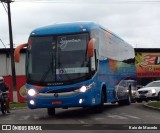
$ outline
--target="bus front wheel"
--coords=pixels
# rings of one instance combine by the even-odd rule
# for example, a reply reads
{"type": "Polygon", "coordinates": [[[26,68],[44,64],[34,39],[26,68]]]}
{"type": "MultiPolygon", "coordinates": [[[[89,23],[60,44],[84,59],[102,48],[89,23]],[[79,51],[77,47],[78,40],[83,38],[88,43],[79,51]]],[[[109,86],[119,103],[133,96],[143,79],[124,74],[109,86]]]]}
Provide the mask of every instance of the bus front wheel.
{"type": "Polygon", "coordinates": [[[102,113],[104,109],[104,107],[105,97],[103,91],[101,94],[101,103],[100,104],[95,106],[94,109],[96,113],[102,113]]]}
{"type": "Polygon", "coordinates": [[[48,112],[49,117],[50,116],[54,116],[55,114],[55,108],[48,108],[47,110],[48,112]]]}

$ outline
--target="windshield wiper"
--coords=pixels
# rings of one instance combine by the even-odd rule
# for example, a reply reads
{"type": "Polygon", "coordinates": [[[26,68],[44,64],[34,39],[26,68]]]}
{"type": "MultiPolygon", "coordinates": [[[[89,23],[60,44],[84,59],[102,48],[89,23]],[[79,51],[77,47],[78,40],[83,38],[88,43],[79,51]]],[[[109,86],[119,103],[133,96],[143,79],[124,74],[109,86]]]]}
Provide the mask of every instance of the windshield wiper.
{"type": "Polygon", "coordinates": [[[42,76],[40,81],[43,82],[46,78],[50,71],[52,71],[52,76],[54,74],[54,70],[53,69],[54,65],[53,54],[52,55],[52,60],[49,65],[47,71],[45,72],[44,73],[42,76]]]}
{"type": "MultiPolygon", "coordinates": [[[[71,79],[69,75],[66,71],[62,64],[63,63],[58,62],[59,69],[63,71],[64,74],[70,82],[71,79]]],[[[60,73],[61,74],[56,74],[56,79],[57,81],[58,79],[57,78],[62,79],[60,78],[64,79],[60,76],[62,74],[60,73]],[[57,77],[58,76],[60,77],[57,77]]]]}

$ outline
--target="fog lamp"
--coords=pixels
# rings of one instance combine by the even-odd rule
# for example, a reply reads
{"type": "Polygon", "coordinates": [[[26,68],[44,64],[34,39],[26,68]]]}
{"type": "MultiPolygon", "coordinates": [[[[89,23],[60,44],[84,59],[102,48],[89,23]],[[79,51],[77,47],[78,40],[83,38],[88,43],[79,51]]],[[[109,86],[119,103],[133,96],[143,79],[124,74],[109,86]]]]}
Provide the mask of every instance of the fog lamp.
{"type": "Polygon", "coordinates": [[[33,105],[35,104],[34,100],[30,100],[29,102],[32,106],[33,105]]]}

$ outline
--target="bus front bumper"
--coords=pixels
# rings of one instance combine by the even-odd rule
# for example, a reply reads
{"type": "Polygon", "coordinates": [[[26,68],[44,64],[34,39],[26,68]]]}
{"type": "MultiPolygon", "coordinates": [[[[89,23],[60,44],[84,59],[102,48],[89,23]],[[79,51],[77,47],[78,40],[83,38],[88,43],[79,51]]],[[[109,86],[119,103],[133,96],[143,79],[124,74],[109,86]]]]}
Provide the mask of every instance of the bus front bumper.
{"type": "Polygon", "coordinates": [[[27,96],[27,101],[28,107],[32,109],[41,108],[61,108],[78,107],[83,107],[92,106],[96,105],[100,103],[100,97],[96,95],[91,95],[92,92],[90,91],[86,91],[85,93],[79,92],[66,92],[62,94],[63,93],[56,94],[50,93],[48,94],[44,93],[40,93],[37,95],[33,97],[29,96],[27,96]]]}

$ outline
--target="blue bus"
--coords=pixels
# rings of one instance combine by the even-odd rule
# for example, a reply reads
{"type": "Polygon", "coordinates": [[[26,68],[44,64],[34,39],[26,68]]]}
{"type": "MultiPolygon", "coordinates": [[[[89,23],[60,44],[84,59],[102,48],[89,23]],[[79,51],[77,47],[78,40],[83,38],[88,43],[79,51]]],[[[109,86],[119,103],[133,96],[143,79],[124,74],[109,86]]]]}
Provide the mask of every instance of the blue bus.
{"type": "Polygon", "coordinates": [[[98,24],[94,22],[74,22],[72,23],[59,23],[52,25],[35,29],[31,33],[28,40],[28,43],[20,45],[15,49],[15,61],[19,63],[20,57],[20,50],[25,47],[27,47],[26,62],[26,76],[27,104],[30,109],[43,108],[47,108],[48,115],[55,115],[55,108],[62,108],[66,109],[70,107],[92,107],[97,112],[103,112],[104,103],[113,103],[117,102],[121,105],[129,105],[133,96],[132,95],[131,85],[126,85],[125,80],[131,80],[135,75],[135,66],[134,61],[135,57],[134,48],[116,35],[98,24]],[[122,89],[118,90],[118,86],[122,83],[126,89],[122,89]]]}

